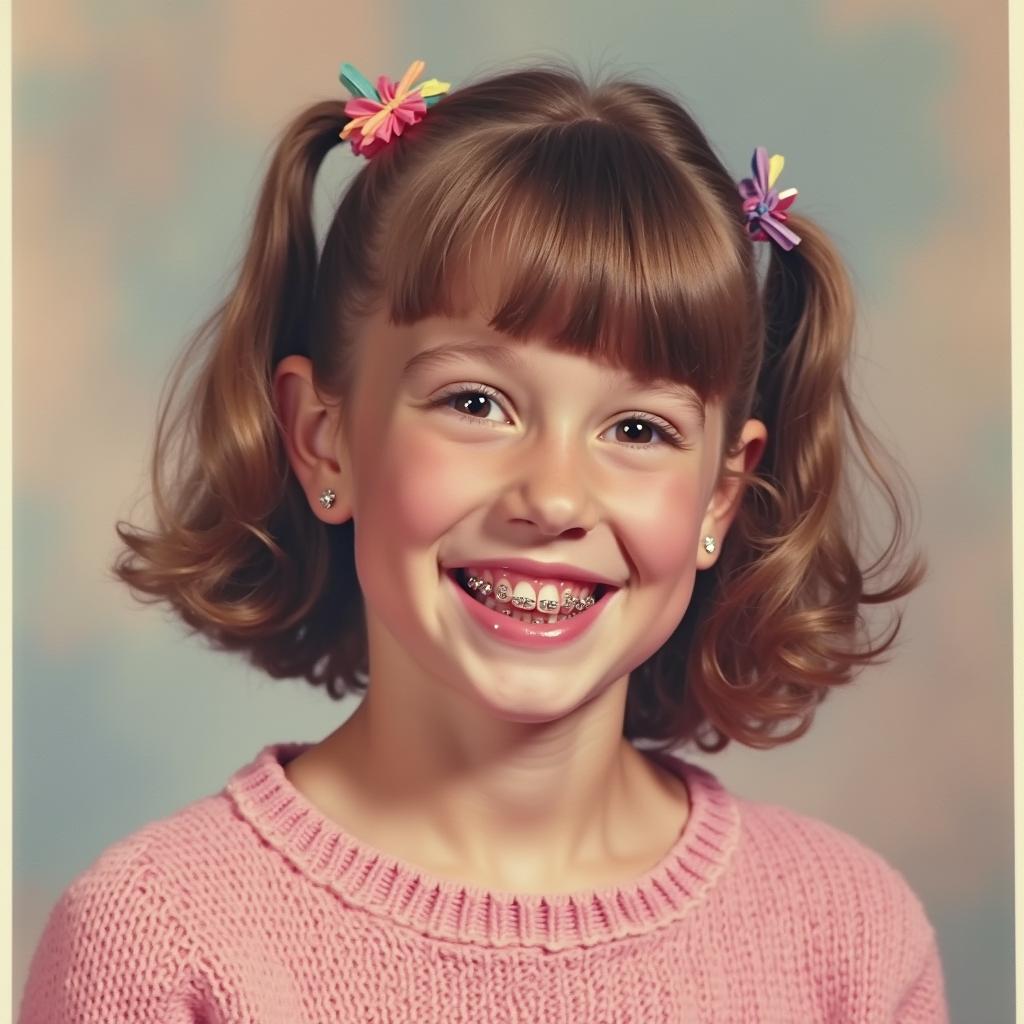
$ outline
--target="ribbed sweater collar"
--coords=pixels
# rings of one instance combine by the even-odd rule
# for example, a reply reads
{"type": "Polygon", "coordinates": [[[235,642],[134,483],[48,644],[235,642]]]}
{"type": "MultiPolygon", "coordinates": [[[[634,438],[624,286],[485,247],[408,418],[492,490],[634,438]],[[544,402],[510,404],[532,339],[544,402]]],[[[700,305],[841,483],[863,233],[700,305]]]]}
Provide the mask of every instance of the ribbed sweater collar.
{"type": "Polygon", "coordinates": [[[310,879],[370,913],[438,938],[493,947],[526,946],[555,950],[591,945],[649,932],[682,917],[707,894],[727,866],[739,836],[739,808],[734,798],[711,773],[674,755],[644,751],[684,779],[690,798],[690,814],[676,842],[657,865],[629,884],[550,895],[518,893],[484,889],[432,875],[360,840],[323,814],[287,779],[283,765],[313,744],[300,742],[270,744],[230,778],[224,790],[253,828],[310,879]]]}

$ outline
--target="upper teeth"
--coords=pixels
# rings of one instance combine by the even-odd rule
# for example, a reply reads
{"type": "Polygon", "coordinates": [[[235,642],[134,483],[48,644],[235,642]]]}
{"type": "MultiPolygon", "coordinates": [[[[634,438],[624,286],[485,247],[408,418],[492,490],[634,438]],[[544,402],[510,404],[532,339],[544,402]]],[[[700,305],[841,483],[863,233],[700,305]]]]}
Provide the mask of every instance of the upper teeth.
{"type": "Polygon", "coordinates": [[[495,602],[508,603],[523,611],[538,610],[547,614],[562,612],[569,613],[582,610],[594,604],[596,600],[588,593],[590,586],[577,584],[564,584],[560,599],[559,588],[553,583],[537,581],[532,584],[520,578],[513,587],[508,576],[501,576],[495,582],[470,572],[467,578],[467,587],[488,598],[493,595],[495,602]],[[579,595],[573,594],[570,587],[578,587],[579,595]]]}

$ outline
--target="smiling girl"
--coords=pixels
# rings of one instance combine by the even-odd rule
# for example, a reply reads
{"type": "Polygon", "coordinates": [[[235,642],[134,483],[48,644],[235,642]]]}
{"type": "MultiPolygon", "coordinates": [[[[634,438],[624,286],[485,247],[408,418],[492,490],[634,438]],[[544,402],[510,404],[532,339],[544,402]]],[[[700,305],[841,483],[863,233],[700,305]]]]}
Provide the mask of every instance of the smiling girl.
{"type": "Polygon", "coordinates": [[[655,87],[619,77],[591,84],[567,64],[532,66],[449,88],[414,63],[398,83],[341,69],[354,100],[316,103],[286,127],[268,171],[238,283],[186,352],[183,370],[205,345],[200,371],[175,426],[188,426],[174,477],[163,409],[154,460],[157,530],[117,529],[128,548],[115,571],[140,596],[168,601],[190,627],[277,677],[303,678],[335,697],[363,694],[356,711],[319,742],[276,742],[232,775],[223,789],[113,845],[61,895],[32,963],[21,1021],[434,1022],[946,1022],[939,947],[922,904],[899,872],[849,834],[780,806],[743,799],[675,749],[723,750],[731,741],[766,750],[806,733],[823,698],[890,648],[900,623],[872,638],[862,610],[906,597],[922,578],[921,561],[893,570],[904,551],[903,517],[876,444],[848,392],[853,301],[843,265],[822,230],[790,209],[797,190],[775,188],[783,160],[758,147],[749,177],[737,182],[677,100],[655,87]],[[366,162],[342,196],[319,253],[311,213],[316,170],[339,140],[366,162]],[[882,557],[868,564],[859,549],[861,509],[849,472],[856,453],[894,510],[895,532],[882,557]]]}

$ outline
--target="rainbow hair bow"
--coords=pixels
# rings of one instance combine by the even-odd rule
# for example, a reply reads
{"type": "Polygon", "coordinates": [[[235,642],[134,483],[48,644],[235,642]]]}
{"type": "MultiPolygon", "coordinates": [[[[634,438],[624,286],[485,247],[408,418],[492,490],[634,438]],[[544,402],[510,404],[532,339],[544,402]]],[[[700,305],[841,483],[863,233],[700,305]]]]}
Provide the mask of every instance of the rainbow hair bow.
{"type": "Polygon", "coordinates": [[[772,155],[769,161],[765,147],[756,147],[752,161],[753,178],[743,178],[738,185],[739,192],[743,199],[742,207],[747,217],[747,230],[754,241],[773,241],[787,251],[800,243],[801,238],[783,223],[787,218],[786,210],[792,205],[798,193],[795,187],[778,192],[773,188],[784,166],[784,157],[778,154],[772,155]]]}
{"type": "Polygon", "coordinates": [[[386,74],[379,76],[376,89],[352,64],[342,63],[339,79],[355,97],[345,103],[344,111],[351,118],[340,132],[341,140],[350,140],[353,152],[368,158],[404,131],[405,127],[421,121],[428,108],[436,103],[450,88],[450,84],[433,78],[412,86],[413,81],[424,71],[425,63],[421,60],[414,60],[396,85],[386,74]]]}

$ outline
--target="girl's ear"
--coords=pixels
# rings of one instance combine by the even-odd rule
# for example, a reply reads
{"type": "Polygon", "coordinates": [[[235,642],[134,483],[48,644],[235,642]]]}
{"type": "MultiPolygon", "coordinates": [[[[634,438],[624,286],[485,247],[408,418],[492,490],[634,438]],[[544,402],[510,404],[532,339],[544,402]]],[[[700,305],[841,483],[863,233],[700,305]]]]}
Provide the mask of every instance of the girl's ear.
{"type": "Polygon", "coordinates": [[[306,356],[290,355],[281,360],[274,369],[273,382],[275,410],[285,448],[292,470],[303,489],[312,510],[324,522],[334,525],[344,522],[352,517],[352,478],[350,453],[344,432],[340,406],[325,404],[317,394],[313,382],[312,364],[306,356]],[[334,492],[327,499],[327,508],[320,499],[327,491],[334,492]]]}
{"type": "Polygon", "coordinates": [[[752,473],[764,451],[767,439],[767,429],[764,423],[755,419],[748,419],[741,431],[739,442],[740,450],[726,458],[702,523],[698,546],[697,569],[710,568],[715,562],[729,528],[739,508],[744,488],[743,482],[724,470],[752,473]],[[714,538],[713,550],[709,552],[705,546],[705,537],[714,538]]]}

